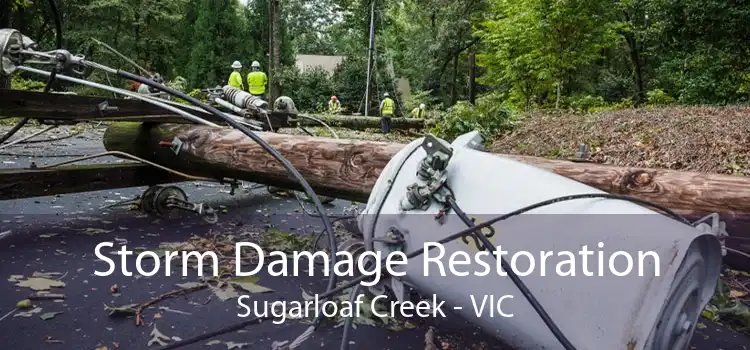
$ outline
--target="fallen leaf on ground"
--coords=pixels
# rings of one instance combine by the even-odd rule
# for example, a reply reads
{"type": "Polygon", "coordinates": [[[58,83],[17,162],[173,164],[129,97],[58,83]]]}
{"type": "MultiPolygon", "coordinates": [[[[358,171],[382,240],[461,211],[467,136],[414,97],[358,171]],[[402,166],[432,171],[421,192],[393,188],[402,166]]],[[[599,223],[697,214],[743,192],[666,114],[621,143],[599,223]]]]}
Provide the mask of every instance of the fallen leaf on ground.
{"type": "Polygon", "coordinates": [[[743,291],[737,290],[731,290],[730,292],[730,296],[734,298],[742,298],[748,295],[748,293],[743,291]]]}
{"type": "Polygon", "coordinates": [[[63,342],[63,341],[55,339],[50,336],[47,336],[46,340],[45,338],[45,343],[54,344],[62,344],[63,342]]]}
{"type": "Polygon", "coordinates": [[[50,300],[61,299],[65,299],[65,295],[63,294],[51,293],[48,291],[39,291],[34,293],[29,296],[29,299],[41,299],[50,300]]]}
{"type": "Polygon", "coordinates": [[[186,242],[163,242],[159,244],[159,248],[168,250],[173,251],[182,250],[187,251],[191,251],[196,249],[194,245],[190,243],[186,242]]]}
{"type": "Polygon", "coordinates": [[[86,235],[93,236],[98,234],[107,233],[113,232],[113,230],[108,230],[96,228],[86,228],[79,234],[84,234],[86,235]]]}
{"type": "Polygon", "coordinates": [[[14,317],[30,317],[37,313],[41,312],[42,310],[43,309],[38,307],[36,308],[35,308],[26,312],[22,312],[14,315],[14,317]]]}
{"type": "Polygon", "coordinates": [[[100,346],[94,349],[95,350],[109,350],[107,346],[100,346]]]}
{"type": "Polygon", "coordinates": [[[239,296],[235,288],[233,288],[230,284],[226,284],[222,286],[211,287],[212,292],[222,301],[226,301],[235,298],[239,296]]]}
{"type": "Polygon", "coordinates": [[[160,310],[175,313],[187,315],[192,315],[191,313],[173,309],[164,306],[160,306],[159,309],[160,310]]]}
{"type": "Polygon", "coordinates": [[[119,286],[116,284],[115,284],[110,287],[110,293],[118,293],[119,289],[119,286]]]}
{"type": "Polygon", "coordinates": [[[23,279],[25,277],[22,275],[11,275],[8,279],[9,282],[17,282],[23,279]]]}
{"type": "Polygon", "coordinates": [[[213,340],[208,342],[205,344],[205,346],[209,346],[221,344],[221,341],[217,340],[213,340]]]}
{"type": "Polygon", "coordinates": [[[57,233],[53,233],[51,234],[41,234],[37,237],[44,238],[51,238],[58,235],[57,233]]]}
{"type": "Polygon", "coordinates": [[[59,278],[65,274],[58,272],[34,272],[31,277],[36,278],[40,278],[55,279],[59,278]]]}
{"type": "Polygon", "coordinates": [[[152,318],[154,319],[158,319],[162,318],[162,314],[161,313],[158,313],[154,314],[152,318]]]}
{"type": "Polygon", "coordinates": [[[226,342],[225,345],[227,346],[227,350],[239,349],[243,348],[248,345],[250,344],[248,343],[242,343],[226,342]]]}
{"type": "Polygon", "coordinates": [[[48,278],[39,278],[33,277],[25,280],[20,281],[15,285],[21,287],[27,287],[37,291],[44,290],[48,290],[54,287],[64,287],[65,283],[57,280],[53,280],[48,278]]]}
{"type": "Polygon", "coordinates": [[[55,317],[59,314],[62,314],[62,312],[50,312],[40,315],[40,317],[43,320],[47,320],[51,319],[55,317]]]}
{"type": "Polygon", "coordinates": [[[271,345],[272,350],[279,350],[284,348],[289,342],[290,341],[284,341],[278,342],[280,341],[273,341],[271,345]]]}
{"type": "Polygon", "coordinates": [[[156,327],[155,324],[152,331],[150,334],[152,338],[151,339],[147,344],[147,346],[151,346],[155,343],[159,344],[161,346],[165,346],[167,345],[170,338],[161,333],[156,327]]]}
{"type": "Polygon", "coordinates": [[[136,309],[138,305],[139,304],[127,304],[129,305],[125,305],[117,307],[112,307],[105,305],[105,311],[109,312],[109,316],[120,316],[133,315],[136,313],[136,309]]]}
{"type": "Polygon", "coordinates": [[[17,301],[16,307],[18,308],[27,309],[32,307],[32,305],[31,300],[27,299],[25,299],[18,302],[17,301]]]}
{"type": "Polygon", "coordinates": [[[194,282],[186,282],[188,283],[176,284],[176,286],[177,286],[184,289],[189,289],[196,288],[200,286],[204,285],[204,283],[194,282]]]}
{"type": "Polygon", "coordinates": [[[260,278],[257,276],[246,276],[244,277],[237,277],[232,279],[231,283],[246,291],[250,293],[262,293],[273,292],[273,290],[263,286],[256,284],[260,278]]]}

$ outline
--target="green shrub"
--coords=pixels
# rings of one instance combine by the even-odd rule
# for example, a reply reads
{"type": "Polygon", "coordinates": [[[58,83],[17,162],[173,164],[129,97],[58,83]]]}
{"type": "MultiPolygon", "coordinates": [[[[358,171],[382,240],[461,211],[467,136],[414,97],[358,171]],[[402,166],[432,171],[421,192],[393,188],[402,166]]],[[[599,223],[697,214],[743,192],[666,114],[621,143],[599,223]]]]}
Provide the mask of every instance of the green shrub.
{"type": "Polygon", "coordinates": [[[441,106],[438,103],[439,99],[434,97],[432,94],[432,90],[416,90],[412,92],[411,97],[404,102],[404,113],[406,113],[408,117],[411,117],[410,113],[413,109],[418,107],[422,103],[426,104],[425,113],[425,117],[428,118],[438,115],[434,112],[441,106]]]}
{"type": "Polygon", "coordinates": [[[322,112],[327,110],[327,102],[334,93],[333,83],[327,72],[321,68],[317,67],[300,72],[296,66],[290,66],[284,68],[277,77],[283,94],[290,97],[294,101],[296,106],[300,111],[315,112],[322,112]]]}
{"type": "Polygon", "coordinates": [[[14,90],[37,91],[42,91],[46,84],[47,83],[43,81],[33,80],[28,80],[23,78],[18,74],[13,74],[11,78],[11,89],[14,90]]]}
{"type": "Polygon", "coordinates": [[[570,108],[576,112],[583,113],[589,113],[592,109],[605,107],[607,104],[601,96],[581,95],[569,97],[569,104],[570,108]]]}
{"type": "Polygon", "coordinates": [[[656,106],[660,106],[667,105],[675,103],[675,99],[661,89],[655,89],[647,92],[647,101],[649,105],[656,106]]]}
{"type": "Polygon", "coordinates": [[[451,140],[462,134],[476,130],[483,134],[485,138],[489,139],[512,126],[512,122],[516,120],[515,116],[511,109],[506,104],[500,95],[491,93],[477,99],[476,105],[473,105],[466,101],[460,101],[449,109],[441,116],[436,125],[431,131],[434,134],[439,137],[451,140]]]}

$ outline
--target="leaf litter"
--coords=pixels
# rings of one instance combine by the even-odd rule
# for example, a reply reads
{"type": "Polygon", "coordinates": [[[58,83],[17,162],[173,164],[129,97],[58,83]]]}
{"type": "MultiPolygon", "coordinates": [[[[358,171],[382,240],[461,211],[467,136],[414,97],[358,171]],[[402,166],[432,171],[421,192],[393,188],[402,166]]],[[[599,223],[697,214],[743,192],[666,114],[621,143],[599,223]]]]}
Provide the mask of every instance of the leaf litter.
{"type": "MultiPolygon", "coordinates": [[[[228,301],[239,296],[239,290],[252,294],[273,292],[273,289],[260,285],[258,276],[236,277],[232,274],[235,264],[235,243],[239,240],[257,239],[257,243],[265,250],[290,252],[310,249],[312,240],[310,236],[283,232],[274,228],[269,228],[265,234],[247,233],[238,236],[216,233],[208,237],[193,236],[186,242],[173,242],[159,244],[160,249],[175,251],[190,248],[200,254],[210,251],[215,252],[219,260],[219,276],[191,282],[176,284],[177,289],[170,291],[143,303],[112,307],[105,305],[105,310],[112,316],[136,316],[136,325],[143,325],[141,313],[147,308],[163,300],[176,296],[207,288],[221,301],[228,301]]],[[[353,320],[353,325],[366,325],[382,327],[392,330],[400,330],[414,327],[390,317],[377,317],[370,307],[370,300],[366,300],[362,305],[361,314],[353,320]]],[[[170,338],[161,333],[154,325],[148,345],[158,344],[164,346],[170,338]]],[[[257,257],[253,249],[242,250],[240,264],[245,265],[257,263],[257,257]]],[[[352,289],[346,289],[343,294],[333,299],[341,307],[348,299],[352,289]]],[[[224,342],[228,349],[242,349],[250,343],[224,342]]],[[[171,312],[190,315],[190,313],[159,306],[160,311],[171,312]]],[[[388,307],[383,303],[376,303],[375,307],[382,313],[386,313],[388,307]]],[[[190,261],[189,268],[198,269],[197,258],[190,261]]],[[[344,321],[343,317],[337,316],[332,320],[340,326],[344,321]]],[[[313,297],[303,291],[303,299],[309,300],[313,297]]],[[[215,340],[204,345],[218,345],[223,343],[215,340]]],[[[210,263],[210,259],[205,259],[210,263]]]]}
{"type": "Polygon", "coordinates": [[[15,286],[29,288],[36,291],[50,290],[52,288],[60,288],[65,287],[66,284],[64,282],[47,278],[32,277],[24,280],[19,281],[15,286]]]}
{"type": "Polygon", "coordinates": [[[49,312],[41,315],[40,316],[41,319],[44,320],[48,320],[54,318],[58,315],[64,313],[62,312],[49,312]]]}
{"type": "Polygon", "coordinates": [[[157,344],[161,346],[166,346],[171,338],[161,333],[157,328],[155,324],[150,334],[151,338],[148,342],[146,346],[152,346],[153,344],[157,344]]]}
{"type": "Polygon", "coordinates": [[[21,312],[14,315],[14,317],[30,317],[41,312],[43,308],[37,307],[33,309],[25,312],[21,312]]]}

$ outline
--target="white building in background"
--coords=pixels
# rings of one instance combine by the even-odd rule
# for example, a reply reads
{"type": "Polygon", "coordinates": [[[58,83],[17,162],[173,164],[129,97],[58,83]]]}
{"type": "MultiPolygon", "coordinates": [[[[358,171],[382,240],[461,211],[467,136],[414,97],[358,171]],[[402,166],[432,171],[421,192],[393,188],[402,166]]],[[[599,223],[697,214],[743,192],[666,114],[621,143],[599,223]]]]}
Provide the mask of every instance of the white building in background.
{"type": "Polygon", "coordinates": [[[312,55],[296,55],[296,65],[298,69],[302,72],[306,70],[313,69],[316,67],[320,67],[331,75],[332,75],[337,67],[345,58],[345,56],[334,56],[312,55]]]}

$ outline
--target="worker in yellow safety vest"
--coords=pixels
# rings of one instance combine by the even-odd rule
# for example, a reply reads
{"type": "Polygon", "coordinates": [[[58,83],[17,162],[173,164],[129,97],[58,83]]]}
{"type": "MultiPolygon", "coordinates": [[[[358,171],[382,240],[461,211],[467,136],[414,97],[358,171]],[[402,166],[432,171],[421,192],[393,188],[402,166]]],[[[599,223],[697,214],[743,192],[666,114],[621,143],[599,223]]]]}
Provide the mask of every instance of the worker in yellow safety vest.
{"type": "Polygon", "coordinates": [[[336,114],[340,112],[341,110],[341,104],[339,100],[338,100],[336,96],[332,96],[328,103],[328,109],[329,113],[336,114]]]}
{"type": "Polygon", "coordinates": [[[253,61],[251,65],[251,72],[247,76],[247,82],[249,89],[250,94],[261,98],[265,98],[264,97],[266,90],[266,86],[268,82],[267,76],[264,72],[260,71],[260,63],[257,61],[253,61]]]}
{"type": "Polygon", "coordinates": [[[420,118],[420,119],[424,118],[425,114],[425,104],[420,104],[419,107],[415,107],[411,112],[411,116],[414,118],[420,118]]]}
{"type": "Polygon", "coordinates": [[[394,104],[393,100],[389,98],[389,94],[386,92],[383,96],[384,98],[381,102],[379,107],[381,118],[381,129],[383,133],[389,133],[391,128],[391,119],[393,115],[394,108],[394,104]]]}
{"type": "Polygon", "coordinates": [[[245,90],[243,88],[242,76],[240,72],[242,65],[239,61],[234,61],[231,66],[233,70],[229,77],[227,85],[234,87],[241,90],[245,90]]]}

